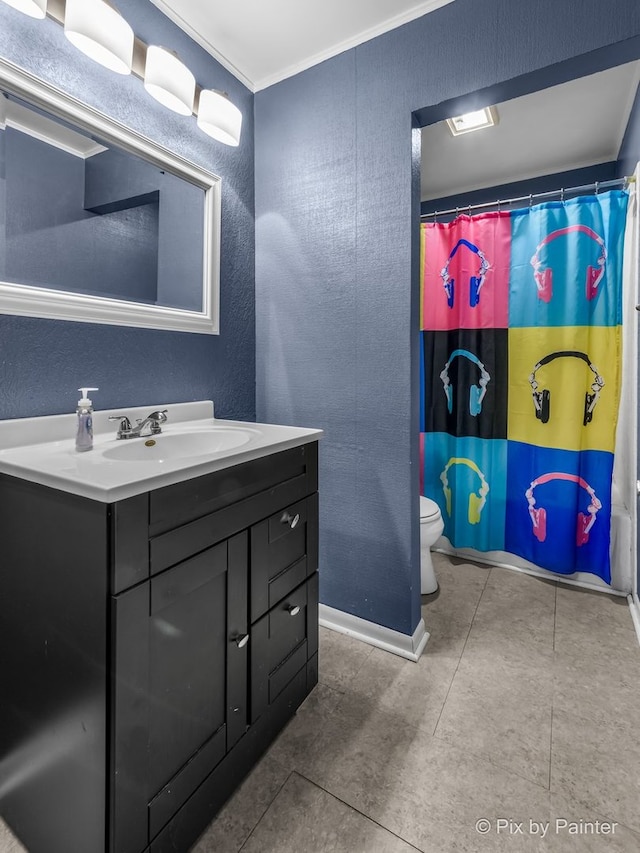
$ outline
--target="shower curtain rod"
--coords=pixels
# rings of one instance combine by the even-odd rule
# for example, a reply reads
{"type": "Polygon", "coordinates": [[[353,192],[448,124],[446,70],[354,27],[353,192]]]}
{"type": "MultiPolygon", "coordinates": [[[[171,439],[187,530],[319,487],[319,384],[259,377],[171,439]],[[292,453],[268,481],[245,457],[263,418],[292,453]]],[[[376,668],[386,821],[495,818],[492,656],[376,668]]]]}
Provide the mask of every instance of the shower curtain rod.
{"type": "Polygon", "coordinates": [[[623,185],[624,189],[631,183],[635,183],[635,176],[632,175],[617,179],[572,187],[559,189],[541,193],[536,193],[508,199],[500,199],[490,202],[480,203],[461,206],[445,210],[437,210],[430,213],[421,215],[420,220],[435,219],[439,216],[464,213],[473,210],[496,207],[500,209],[501,205],[509,205],[519,202],[527,202],[532,203],[534,199],[540,199],[558,195],[563,199],[565,194],[572,194],[594,190],[596,194],[601,190],[623,185]]]}

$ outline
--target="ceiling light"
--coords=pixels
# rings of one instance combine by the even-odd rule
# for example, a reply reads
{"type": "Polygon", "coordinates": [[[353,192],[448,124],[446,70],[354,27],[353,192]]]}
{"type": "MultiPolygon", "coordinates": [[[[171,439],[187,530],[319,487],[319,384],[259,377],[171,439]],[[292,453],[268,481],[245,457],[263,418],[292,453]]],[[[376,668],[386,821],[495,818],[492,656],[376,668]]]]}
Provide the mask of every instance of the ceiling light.
{"type": "Polygon", "coordinates": [[[41,19],[46,16],[47,4],[47,0],[5,0],[3,1],[11,7],[32,17],[41,19]]]}
{"type": "Polygon", "coordinates": [[[133,30],[119,12],[105,0],[66,0],[64,28],[66,37],[80,50],[92,59],[111,70],[123,74],[129,74],[131,70],[134,40],[133,30]]]}
{"type": "Polygon", "coordinates": [[[153,45],[147,48],[144,78],[144,85],[149,94],[165,106],[182,115],[188,116],[192,114],[195,91],[195,77],[191,72],[179,59],[175,53],[161,47],[153,45]]]}
{"type": "Polygon", "coordinates": [[[497,125],[498,119],[497,111],[495,107],[486,107],[486,108],[450,118],[446,120],[450,131],[454,137],[473,131],[497,125]]]}
{"type": "Polygon", "coordinates": [[[197,123],[200,129],[215,139],[228,145],[235,146],[239,145],[242,117],[242,113],[229,99],[226,94],[215,90],[202,90],[200,94],[197,118],[197,123]]]}

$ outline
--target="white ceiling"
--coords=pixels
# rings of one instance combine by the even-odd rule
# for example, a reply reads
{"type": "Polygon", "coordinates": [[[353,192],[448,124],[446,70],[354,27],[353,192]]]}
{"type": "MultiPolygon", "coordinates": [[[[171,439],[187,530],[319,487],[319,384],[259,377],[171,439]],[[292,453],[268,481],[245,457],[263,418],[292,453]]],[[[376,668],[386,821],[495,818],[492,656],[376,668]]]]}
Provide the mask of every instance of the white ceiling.
{"type": "Polygon", "coordinates": [[[295,74],[341,52],[447,4],[453,0],[319,0],[151,0],[154,4],[254,92],[295,74]]]}
{"type": "Polygon", "coordinates": [[[616,160],[640,79],[640,62],[634,62],[509,101],[498,105],[499,125],[453,138],[443,121],[422,130],[422,200],[444,197],[524,179],[616,160]]]}

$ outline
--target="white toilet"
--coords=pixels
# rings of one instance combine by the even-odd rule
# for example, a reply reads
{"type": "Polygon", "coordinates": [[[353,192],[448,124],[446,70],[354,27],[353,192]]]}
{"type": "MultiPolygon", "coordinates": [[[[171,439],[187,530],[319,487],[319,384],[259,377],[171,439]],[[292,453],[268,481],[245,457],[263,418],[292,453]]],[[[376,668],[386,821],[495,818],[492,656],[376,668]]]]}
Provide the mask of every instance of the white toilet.
{"type": "Polygon", "coordinates": [[[424,496],[420,496],[420,531],[421,553],[421,595],[434,593],[439,587],[436,579],[431,556],[431,547],[444,532],[444,524],[439,506],[436,502],[424,496]]]}

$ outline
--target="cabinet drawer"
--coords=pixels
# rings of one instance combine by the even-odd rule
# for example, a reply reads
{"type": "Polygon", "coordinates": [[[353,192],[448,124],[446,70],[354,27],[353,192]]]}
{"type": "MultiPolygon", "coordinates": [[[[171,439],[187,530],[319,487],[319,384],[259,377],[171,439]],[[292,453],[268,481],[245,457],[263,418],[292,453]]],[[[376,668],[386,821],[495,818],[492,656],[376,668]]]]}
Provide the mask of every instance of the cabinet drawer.
{"type": "Polygon", "coordinates": [[[318,643],[318,576],[316,572],[309,579],[294,590],[251,627],[251,722],[255,721],[277,697],[297,673],[317,653],[318,643]]]}
{"type": "MultiPolygon", "coordinates": [[[[307,487],[307,479],[302,477],[294,480],[289,480],[269,491],[264,491],[165,533],[151,538],[149,543],[150,563],[150,574],[153,575],[188,558],[192,555],[204,550],[250,526],[260,519],[273,513],[274,509],[285,505],[293,506],[292,500],[301,503],[307,487]]],[[[269,544],[268,531],[265,537],[265,544],[269,544]]],[[[267,610],[267,605],[257,615],[267,610]]]]}
{"type": "Polygon", "coordinates": [[[176,528],[240,502],[258,512],[249,520],[248,525],[274,510],[276,506],[297,500],[317,490],[317,440],[307,444],[227,468],[216,472],[152,491],[149,500],[149,530],[152,537],[176,528]],[[256,501],[247,500],[256,496],[256,501]]]}
{"type": "Polygon", "coordinates": [[[301,501],[287,506],[251,528],[251,622],[254,622],[317,570],[318,556],[318,497],[317,493],[301,501]]]}

